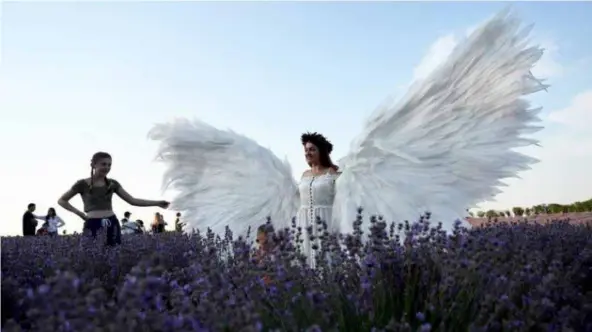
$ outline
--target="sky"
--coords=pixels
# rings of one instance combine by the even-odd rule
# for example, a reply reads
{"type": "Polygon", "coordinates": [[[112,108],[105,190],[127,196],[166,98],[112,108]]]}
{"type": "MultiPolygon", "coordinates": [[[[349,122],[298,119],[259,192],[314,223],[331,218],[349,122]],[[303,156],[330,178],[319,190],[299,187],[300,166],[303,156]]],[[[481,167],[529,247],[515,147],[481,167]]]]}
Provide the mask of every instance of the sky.
{"type": "MultiPolygon", "coordinates": [[[[21,217],[29,202],[35,202],[41,215],[77,180],[90,175],[90,156],[97,151],[109,151],[114,157],[111,177],[116,178],[133,196],[149,199],[172,199],[171,193],[160,191],[164,167],[154,161],[158,143],[147,140],[147,134],[154,124],[180,117],[198,118],[220,128],[230,128],[252,138],[281,157],[287,156],[296,174],[306,168],[299,137],[303,131],[321,131],[336,145],[333,154],[337,159],[346,153],[351,139],[358,134],[367,115],[389,95],[401,96],[413,80],[424,77],[446,58],[456,43],[495,13],[506,7],[508,3],[397,3],[260,2],[256,3],[173,2],[164,3],[114,2],[92,3],[4,2],[0,8],[0,136],[1,148],[0,183],[1,236],[21,233],[21,217]]],[[[530,98],[535,105],[543,106],[544,130],[535,136],[541,140],[541,147],[524,150],[542,161],[513,180],[493,202],[485,202],[479,207],[502,209],[552,202],[567,203],[592,198],[592,130],[587,130],[592,120],[592,36],[592,3],[522,2],[511,6],[526,23],[535,23],[532,39],[548,50],[533,73],[546,78],[551,88],[530,98]]],[[[131,207],[115,198],[115,212],[131,211],[134,217],[149,221],[158,209],[131,207]]],[[[69,232],[82,230],[82,220],[58,207],[69,232]]],[[[167,211],[164,218],[172,224],[174,211],[167,211]]],[[[80,197],[72,202],[81,209],[80,197]]]]}

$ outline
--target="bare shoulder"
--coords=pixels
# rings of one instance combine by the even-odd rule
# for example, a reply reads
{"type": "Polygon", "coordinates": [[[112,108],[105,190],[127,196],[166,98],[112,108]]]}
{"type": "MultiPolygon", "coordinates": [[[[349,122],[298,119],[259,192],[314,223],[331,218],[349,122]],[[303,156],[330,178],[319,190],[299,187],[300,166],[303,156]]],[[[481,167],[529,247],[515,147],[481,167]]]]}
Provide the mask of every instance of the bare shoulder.
{"type": "Polygon", "coordinates": [[[342,172],[337,169],[331,167],[330,169],[329,167],[328,173],[334,175],[340,175],[341,173],[342,172]]]}

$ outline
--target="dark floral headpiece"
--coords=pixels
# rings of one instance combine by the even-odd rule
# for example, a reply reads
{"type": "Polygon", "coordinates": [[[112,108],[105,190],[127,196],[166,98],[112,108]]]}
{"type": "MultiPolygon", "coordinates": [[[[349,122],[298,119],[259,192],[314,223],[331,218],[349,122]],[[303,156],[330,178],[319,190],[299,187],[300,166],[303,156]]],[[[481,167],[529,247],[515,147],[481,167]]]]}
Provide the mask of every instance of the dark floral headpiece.
{"type": "Polygon", "coordinates": [[[316,132],[312,133],[308,132],[301,135],[301,141],[304,146],[307,142],[309,142],[313,144],[319,149],[323,151],[325,151],[329,154],[332,152],[333,146],[330,141],[329,141],[322,135],[316,132]]]}

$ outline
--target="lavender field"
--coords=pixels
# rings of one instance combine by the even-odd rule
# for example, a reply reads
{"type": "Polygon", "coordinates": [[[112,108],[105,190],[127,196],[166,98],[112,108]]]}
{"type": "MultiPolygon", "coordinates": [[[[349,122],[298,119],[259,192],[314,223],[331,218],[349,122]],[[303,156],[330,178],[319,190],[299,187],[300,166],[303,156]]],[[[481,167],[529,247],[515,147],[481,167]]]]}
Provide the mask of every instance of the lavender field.
{"type": "Polygon", "coordinates": [[[424,221],[414,224],[389,225],[372,219],[370,241],[362,245],[358,221],[356,234],[340,239],[325,234],[317,239],[319,263],[315,269],[308,268],[293,243],[306,234],[306,230],[279,231],[274,237],[275,249],[272,257],[255,261],[250,239],[231,239],[230,231],[223,240],[210,234],[188,236],[177,233],[125,236],[123,245],[116,248],[105,248],[101,239],[93,240],[79,236],[43,237],[2,237],[2,331],[11,331],[399,331],[592,331],[592,230],[589,225],[575,225],[560,221],[546,224],[526,223],[499,223],[467,230],[458,228],[453,235],[447,236],[436,226],[424,221]],[[407,234],[402,245],[397,234],[407,234]]]}

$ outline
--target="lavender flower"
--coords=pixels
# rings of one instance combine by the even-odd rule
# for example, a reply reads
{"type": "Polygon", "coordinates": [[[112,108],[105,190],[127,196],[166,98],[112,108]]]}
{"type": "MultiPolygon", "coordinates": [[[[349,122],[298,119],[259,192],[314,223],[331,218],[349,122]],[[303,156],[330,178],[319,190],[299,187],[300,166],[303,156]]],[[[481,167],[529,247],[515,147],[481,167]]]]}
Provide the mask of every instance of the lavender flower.
{"type": "Polygon", "coordinates": [[[206,331],[240,330],[245,331],[412,331],[565,330],[582,331],[589,329],[590,303],[587,296],[592,266],[592,227],[559,221],[544,224],[500,222],[468,230],[457,225],[452,235],[445,234],[440,223],[433,223],[427,214],[416,223],[389,223],[378,216],[365,223],[361,215],[354,222],[354,233],[337,236],[328,233],[326,223],[317,220],[318,263],[313,270],[304,260],[298,245],[310,231],[295,227],[278,230],[272,238],[275,249],[266,256],[257,258],[250,237],[234,239],[230,228],[222,235],[196,232],[190,236],[177,233],[125,236],[123,245],[116,248],[104,248],[99,240],[79,236],[43,237],[4,237],[1,242],[2,314],[3,331],[206,331]]]}

